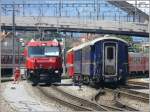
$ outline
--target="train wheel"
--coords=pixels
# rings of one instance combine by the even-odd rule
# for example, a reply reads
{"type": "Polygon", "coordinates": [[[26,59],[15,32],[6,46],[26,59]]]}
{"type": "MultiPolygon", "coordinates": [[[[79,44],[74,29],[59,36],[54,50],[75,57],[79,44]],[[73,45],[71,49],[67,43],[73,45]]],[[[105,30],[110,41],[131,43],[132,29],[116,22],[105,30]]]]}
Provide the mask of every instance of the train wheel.
{"type": "Polygon", "coordinates": [[[103,90],[105,86],[105,83],[103,79],[104,78],[100,78],[98,84],[98,86],[102,88],[103,90]]]}
{"type": "Polygon", "coordinates": [[[61,74],[59,74],[58,76],[57,74],[56,82],[62,83],[61,82],[61,74]]]}
{"type": "Polygon", "coordinates": [[[79,81],[78,75],[75,75],[73,79],[74,83],[78,83],[79,81]]]}
{"type": "Polygon", "coordinates": [[[87,85],[89,85],[90,81],[90,79],[88,75],[86,82],[87,85]]]}
{"type": "Polygon", "coordinates": [[[32,86],[37,86],[39,82],[39,78],[35,76],[32,76],[32,86]]]}
{"type": "Polygon", "coordinates": [[[120,85],[126,85],[126,80],[128,79],[125,78],[123,78],[119,80],[118,83],[120,85]]]}
{"type": "Polygon", "coordinates": [[[51,82],[47,82],[46,85],[51,86],[51,82]]]}
{"type": "Polygon", "coordinates": [[[32,84],[32,86],[37,86],[38,84],[38,82],[37,81],[33,81],[32,84]]]}
{"type": "Polygon", "coordinates": [[[113,88],[115,89],[119,87],[119,85],[118,81],[115,81],[113,84],[113,88]]]}
{"type": "Polygon", "coordinates": [[[37,86],[39,84],[37,83],[32,83],[32,86],[37,86]]]}
{"type": "Polygon", "coordinates": [[[87,85],[89,85],[90,81],[89,76],[83,76],[83,83],[87,85]]]}
{"type": "Polygon", "coordinates": [[[144,74],[144,75],[147,79],[149,76],[149,71],[145,71],[144,74]]]}
{"type": "Polygon", "coordinates": [[[94,87],[94,83],[92,79],[90,77],[89,81],[89,85],[93,87],[94,87]]]}
{"type": "Polygon", "coordinates": [[[27,70],[25,74],[25,80],[26,78],[27,82],[31,82],[29,81],[31,78],[31,76],[28,70],[27,70]]]}

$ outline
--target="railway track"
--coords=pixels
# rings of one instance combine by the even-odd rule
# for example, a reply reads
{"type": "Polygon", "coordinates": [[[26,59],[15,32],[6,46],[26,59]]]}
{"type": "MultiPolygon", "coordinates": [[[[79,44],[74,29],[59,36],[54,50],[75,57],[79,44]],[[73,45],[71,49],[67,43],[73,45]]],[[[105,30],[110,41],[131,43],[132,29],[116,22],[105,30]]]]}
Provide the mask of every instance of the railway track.
{"type": "MultiPolygon", "coordinates": [[[[117,105],[121,108],[125,108],[130,111],[138,111],[137,107],[135,108],[136,107],[132,105],[127,103],[128,102],[124,103],[121,101],[120,100],[120,99],[124,99],[122,100],[127,99],[125,98],[132,100],[130,101],[134,100],[136,103],[137,105],[138,103],[141,104],[139,103],[143,104],[143,103],[147,105],[149,104],[149,95],[144,93],[139,92],[128,89],[123,88],[121,89],[120,89],[116,91],[115,90],[116,100],[116,105],[117,105]]],[[[147,106],[146,107],[147,109],[147,106]]]]}
{"type": "Polygon", "coordinates": [[[92,108],[94,110],[98,110],[101,111],[99,110],[108,111],[122,111],[122,109],[110,106],[109,105],[97,104],[97,102],[88,100],[86,99],[81,98],[71,94],[72,93],[65,92],[65,91],[58,88],[54,88],[58,90],[57,91],[61,92],[62,93],[71,98],[75,99],[79,101],[83,104],[84,104],[88,107],[92,108]]]}
{"type": "Polygon", "coordinates": [[[100,90],[94,97],[95,102],[99,103],[100,105],[105,105],[109,105],[110,109],[118,109],[120,111],[137,111],[139,110],[133,107],[129,106],[126,104],[118,100],[118,93],[120,96],[120,92],[123,92],[119,90],[117,91],[110,89],[106,89],[102,91],[100,90]],[[110,103],[108,104],[106,102],[103,104],[104,103],[100,103],[98,102],[99,98],[104,96],[106,93],[106,92],[110,93],[111,92],[114,99],[111,101],[113,103],[108,102],[110,103]]]}
{"type": "Polygon", "coordinates": [[[72,94],[65,91],[54,86],[52,86],[52,88],[59,92],[63,94],[67,97],[71,99],[76,100],[76,101],[81,103],[82,105],[93,109],[93,110],[102,111],[107,111],[109,110],[105,107],[97,104],[96,103],[86,99],[84,99],[80,97],[73,95],[72,94]]]}
{"type": "Polygon", "coordinates": [[[149,103],[149,94],[147,94],[135,91],[128,89],[123,88],[121,89],[120,89],[116,91],[115,91],[117,95],[117,98],[124,96],[122,97],[128,97],[128,98],[141,101],[145,103],[149,103]]]}
{"type": "Polygon", "coordinates": [[[132,89],[136,88],[135,89],[139,88],[140,89],[149,89],[149,83],[139,82],[132,81],[128,81],[127,86],[124,87],[131,89],[132,89]]]}
{"type": "Polygon", "coordinates": [[[118,101],[117,100],[115,105],[120,108],[124,108],[125,110],[132,111],[140,111],[136,109],[135,108],[122,103],[123,102],[118,101]]]}
{"type": "Polygon", "coordinates": [[[98,100],[100,96],[105,95],[105,91],[101,91],[100,89],[96,95],[93,95],[95,96],[91,99],[94,101],[98,104],[105,107],[109,109],[109,111],[124,111],[124,109],[119,108],[115,106],[111,106],[107,104],[98,103],[98,100]]]}
{"type": "Polygon", "coordinates": [[[96,111],[94,110],[99,111],[108,111],[108,109],[104,107],[97,104],[96,103],[89,100],[78,97],[71,94],[60,89],[55,86],[51,86],[51,89],[57,91],[57,93],[62,94],[65,99],[69,99],[67,101],[63,99],[61,95],[61,97],[58,97],[58,95],[56,96],[52,94],[51,94],[41,87],[38,87],[38,89],[40,89],[43,94],[44,94],[50,98],[54,100],[55,100],[63,105],[70,107],[77,111],[96,111]]]}
{"type": "MultiPolygon", "coordinates": [[[[127,89],[117,89],[119,90],[106,89],[103,91],[99,91],[92,99],[92,101],[76,96],[61,89],[56,86],[52,85],[50,88],[54,91],[55,91],[60,94],[61,94],[61,98],[59,95],[49,94],[51,93],[47,92],[47,89],[43,89],[42,87],[38,87],[42,92],[44,94],[50,98],[60,103],[61,104],[71,108],[77,111],[139,111],[138,109],[119,100],[120,97],[126,97],[137,100],[143,101],[148,103],[149,99],[147,95],[143,94],[143,95],[135,93],[127,89]],[[106,92],[112,92],[114,99],[112,105],[105,103],[100,103],[98,102],[98,98],[106,94],[104,93],[106,92]],[[64,100],[63,96],[64,97],[66,97],[64,98],[68,100],[64,100]]],[[[103,102],[102,100],[101,102],[103,102]]]]}
{"type": "Polygon", "coordinates": [[[71,98],[80,102],[86,106],[92,108],[93,110],[102,111],[107,111],[111,110],[107,108],[111,108],[109,107],[103,105],[103,106],[98,104],[95,102],[85,99],[82,98],[71,94],[72,93],[69,93],[57,88],[54,89],[58,89],[56,90],[62,93],[71,98]]]}
{"type": "MultiPolygon", "coordinates": [[[[38,87],[40,86],[36,87],[46,96],[51,99],[59,103],[72,109],[76,111],[94,111],[90,108],[89,108],[76,104],[63,99],[63,98],[57,95],[57,96],[49,92],[45,89],[42,87],[38,87]]],[[[53,89],[52,87],[51,89],[53,89]]]]}
{"type": "Polygon", "coordinates": [[[121,87],[128,89],[149,89],[149,87],[141,85],[133,84],[128,84],[126,85],[121,87]]]}

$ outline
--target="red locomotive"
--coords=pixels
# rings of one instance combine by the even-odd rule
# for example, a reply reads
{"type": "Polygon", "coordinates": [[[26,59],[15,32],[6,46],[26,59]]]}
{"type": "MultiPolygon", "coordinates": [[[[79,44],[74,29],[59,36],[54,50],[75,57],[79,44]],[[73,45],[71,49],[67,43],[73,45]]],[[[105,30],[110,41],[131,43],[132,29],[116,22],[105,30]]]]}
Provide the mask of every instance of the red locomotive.
{"type": "Polygon", "coordinates": [[[49,84],[56,82],[61,82],[62,66],[61,46],[60,46],[59,42],[55,41],[32,41],[28,42],[28,43],[24,53],[26,58],[26,63],[25,63],[27,70],[26,76],[28,80],[29,78],[33,83],[33,85],[37,85],[39,82],[43,82],[49,84]]]}

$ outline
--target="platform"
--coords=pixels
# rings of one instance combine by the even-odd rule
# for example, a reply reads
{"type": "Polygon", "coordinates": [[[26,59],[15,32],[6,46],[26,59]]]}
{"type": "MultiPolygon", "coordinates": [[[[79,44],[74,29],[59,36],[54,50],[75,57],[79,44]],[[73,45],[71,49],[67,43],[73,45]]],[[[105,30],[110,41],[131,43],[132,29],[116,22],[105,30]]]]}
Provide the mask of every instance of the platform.
{"type": "Polygon", "coordinates": [[[13,81],[13,77],[2,77],[1,80],[1,82],[13,81]]]}
{"type": "Polygon", "coordinates": [[[145,86],[149,86],[150,82],[150,78],[138,78],[136,79],[129,79],[128,82],[130,84],[136,84],[145,86]]]}
{"type": "Polygon", "coordinates": [[[130,90],[142,93],[147,94],[149,95],[150,91],[149,89],[130,89],[130,90]]]}

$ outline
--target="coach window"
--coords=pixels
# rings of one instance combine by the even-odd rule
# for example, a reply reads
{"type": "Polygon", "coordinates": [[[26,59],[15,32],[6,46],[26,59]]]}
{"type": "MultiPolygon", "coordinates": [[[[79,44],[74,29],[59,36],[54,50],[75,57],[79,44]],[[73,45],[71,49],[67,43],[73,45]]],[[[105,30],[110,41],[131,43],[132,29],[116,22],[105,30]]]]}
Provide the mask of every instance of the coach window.
{"type": "Polygon", "coordinates": [[[107,50],[107,59],[112,60],[113,58],[114,53],[113,55],[114,52],[113,51],[113,47],[108,47],[107,50]]]}

